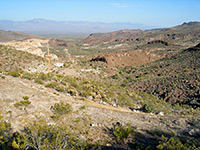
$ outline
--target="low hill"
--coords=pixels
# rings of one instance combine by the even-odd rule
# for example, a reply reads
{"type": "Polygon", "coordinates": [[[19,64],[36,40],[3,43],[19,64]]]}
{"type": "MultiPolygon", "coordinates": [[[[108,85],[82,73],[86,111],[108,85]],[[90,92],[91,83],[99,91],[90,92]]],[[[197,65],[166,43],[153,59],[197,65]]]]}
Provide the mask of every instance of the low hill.
{"type": "Polygon", "coordinates": [[[6,31],[0,30],[0,42],[6,42],[16,40],[16,41],[25,39],[26,38],[39,38],[41,37],[31,34],[24,33],[18,32],[6,31]]]}
{"type": "Polygon", "coordinates": [[[132,89],[149,93],[156,95],[160,98],[173,104],[179,103],[180,104],[186,104],[190,105],[194,107],[200,107],[200,92],[199,94],[200,88],[200,43],[194,47],[184,50],[171,57],[167,57],[163,59],[142,66],[132,67],[127,67],[121,72],[123,80],[121,84],[128,87],[132,88],[132,89]]]}
{"type": "Polygon", "coordinates": [[[110,43],[114,42],[118,42],[123,40],[124,39],[133,38],[137,36],[141,35],[145,32],[141,30],[119,30],[121,31],[117,31],[108,33],[97,33],[91,34],[86,38],[85,38],[83,42],[87,44],[104,44],[110,42],[110,43]]]}

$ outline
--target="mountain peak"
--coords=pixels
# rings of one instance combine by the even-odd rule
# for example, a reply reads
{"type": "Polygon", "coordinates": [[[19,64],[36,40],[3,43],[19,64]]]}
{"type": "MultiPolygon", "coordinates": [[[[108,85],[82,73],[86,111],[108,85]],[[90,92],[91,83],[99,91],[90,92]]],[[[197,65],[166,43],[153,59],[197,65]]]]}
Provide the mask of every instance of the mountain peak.
{"type": "Polygon", "coordinates": [[[194,21],[190,21],[192,22],[187,22],[189,23],[185,22],[181,25],[183,26],[184,25],[190,25],[188,26],[192,25],[196,25],[200,24],[200,22],[194,21]]]}

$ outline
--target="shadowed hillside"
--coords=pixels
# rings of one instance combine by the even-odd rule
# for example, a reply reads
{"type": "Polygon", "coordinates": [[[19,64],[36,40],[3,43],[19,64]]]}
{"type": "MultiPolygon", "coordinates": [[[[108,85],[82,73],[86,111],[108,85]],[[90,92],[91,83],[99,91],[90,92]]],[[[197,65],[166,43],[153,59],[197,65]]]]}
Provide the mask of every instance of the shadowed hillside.
{"type": "Polygon", "coordinates": [[[187,49],[171,57],[168,57],[142,66],[134,67],[127,67],[123,70],[124,72],[122,85],[130,87],[135,90],[143,91],[149,93],[156,95],[160,98],[165,100],[173,104],[178,103],[184,104],[188,104],[196,108],[200,106],[200,76],[200,43],[197,46],[187,49]]]}

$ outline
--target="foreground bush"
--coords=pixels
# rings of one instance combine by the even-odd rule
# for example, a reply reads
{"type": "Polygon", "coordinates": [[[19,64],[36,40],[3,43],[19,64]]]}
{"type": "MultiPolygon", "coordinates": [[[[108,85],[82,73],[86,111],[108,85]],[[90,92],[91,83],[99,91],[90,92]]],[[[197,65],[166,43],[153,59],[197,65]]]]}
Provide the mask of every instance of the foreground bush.
{"type": "Polygon", "coordinates": [[[4,121],[2,116],[0,114],[0,149],[9,149],[9,145],[11,137],[11,125],[5,121],[4,121]]]}
{"type": "Polygon", "coordinates": [[[45,121],[41,120],[37,121],[35,121],[27,125],[22,133],[17,133],[15,137],[12,142],[12,147],[16,149],[21,149],[42,150],[80,150],[88,149],[93,146],[87,142],[89,141],[79,137],[81,135],[77,135],[76,133],[71,130],[67,124],[48,125],[45,121]]]}
{"type": "Polygon", "coordinates": [[[183,144],[178,138],[174,137],[171,137],[169,140],[166,136],[165,138],[162,134],[161,142],[160,140],[158,147],[157,145],[157,149],[162,150],[200,150],[200,148],[196,147],[195,145],[183,144]]]}

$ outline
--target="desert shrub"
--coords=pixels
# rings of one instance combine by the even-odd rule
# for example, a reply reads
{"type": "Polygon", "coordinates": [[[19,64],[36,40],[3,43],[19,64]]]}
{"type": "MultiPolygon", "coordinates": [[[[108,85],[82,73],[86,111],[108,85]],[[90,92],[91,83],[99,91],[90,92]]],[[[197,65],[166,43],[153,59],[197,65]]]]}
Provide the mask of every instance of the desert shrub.
{"type": "Polygon", "coordinates": [[[26,139],[25,135],[22,131],[22,133],[16,132],[12,134],[12,144],[11,142],[12,149],[20,150],[28,148],[27,146],[28,144],[28,141],[27,143],[28,139],[26,139]]]}
{"type": "Polygon", "coordinates": [[[117,74],[116,74],[112,76],[112,79],[119,79],[119,75],[117,74]]]}
{"type": "Polygon", "coordinates": [[[111,135],[113,139],[113,142],[117,144],[121,144],[124,145],[128,143],[126,142],[131,142],[131,143],[133,142],[135,137],[134,138],[135,134],[134,136],[134,131],[136,128],[137,127],[132,127],[129,123],[127,124],[123,126],[122,126],[119,124],[115,126],[113,126],[115,127],[111,129],[111,135]]]}
{"type": "Polygon", "coordinates": [[[79,93],[78,93],[76,89],[70,88],[66,90],[68,91],[67,92],[72,96],[78,96],[79,93]]]}
{"type": "Polygon", "coordinates": [[[49,78],[48,75],[49,74],[42,73],[41,72],[38,76],[39,79],[43,80],[47,80],[49,78]]]}
{"type": "Polygon", "coordinates": [[[44,83],[41,79],[37,78],[35,78],[34,82],[39,84],[43,84],[44,83]]]}
{"type": "Polygon", "coordinates": [[[6,122],[6,120],[5,122],[3,118],[0,114],[0,149],[9,149],[9,145],[8,147],[10,141],[11,135],[10,136],[11,132],[11,124],[6,122]]]}
{"type": "Polygon", "coordinates": [[[91,91],[87,90],[88,91],[84,90],[82,91],[81,91],[80,95],[84,97],[92,96],[91,95],[91,91]]]}
{"type": "Polygon", "coordinates": [[[56,91],[61,92],[65,92],[65,90],[64,86],[57,86],[55,89],[56,91]]]}
{"type": "Polygon", "coordinates": [[[51,88],[56,89],[56,88],[59,84],[56,82],[51,82],[47,84],[44,86],[51,88]]]}
{"type": "Polygon", "coordinates": [[[119,143],[124,142],[122,143],[126,143],[126,139],[127,140],[129,135],[132,131],[131,128],[126,128],[122,126],[118,126],[113,132],[114,135],[117,142],[119,143]]]}
{"type": "Polygon", "coordinates": [[[156,111],[156,107],[152,104],[144,104],[142,108],[144,112],[149,113],[155,113],[156,111]]]}
{"type": "Polygon", "coordinates": [[[27,96],[23,96],[24,101],[25,100],[28,100],[30,98],[27,96]]]}
{"type": "Polygon", "coordinates": [[[11,73],[10,71],[10,75],[14,77],[19,77],[20,76],[19,72],[16,71],[12,71],[11,73]]]}
{"type": "Polygon", "coordinates": [[[69,104],[64,104],[64,102],[62,101],[59,103],[55,103],[54,106],[51,107],[53,112],[54,112],[55,115],[61,115],[68,114],[72,112],[72,106],[69,104]]]}
{"type": "Polygon", "coordinates": [[[14,104],[15,107],[28,106],[30,103],[31,105],[31,102],[26,100],[21,100],[21,101],[14,104]]]}
{"type": "MultiPolygon", "coordinates": [[[[43,120],[39,120],[28,124],[23,131],[27,142],[26,142],[30,149],[35,149],[40,150],[38,149],[45,150],[79,150],[90,149],[94,146],[88,142],[85,138],[81,138],[80,135],[80,131],[79,134],[75,132],[77,130],[69,127],[73,127],[68,124],[63,123],[54,125],[49,125],[43,120]]],[[[81,123],[76,123],[77,127],[81,123]]]]}
{"type": "Polygon", "coordinates": [[[0,74],[0,78],[5,79],[5,76],[1,76],[0,74]]]}
{"type": "Polygon", "coordinates": [[[86,109],[86,108],[85,104],[84,106],[82,106],[78,109],[82,110],[86,109]]]}
{"type": "Polygon", "coordinates": [[[24,99],[20,101],[15,103],[14,106],[21,109],[24,108],[24,109],[27,114],[27,110],[26,109],[28,106],[29,105],[32,103],[28,100],[30,98],[28,96],[24,96],[23,98],[24,99]]]}
{"type": "Polygon", "coordinates": [[[200,150],[200,146],[199,148],[194,145],[195,144],[191,145],[187,144],[183,144],[179,139],[180,138],[175,137],[171,137],[170,139],[166,137],[165,138],[162,134],[161,142],[160,140],[158,147],[157,145],[157,149],[162,150],[200,150]]]}
{"type": "Polygon", "coordinates": [[[34,75],[30,73],[26,72],[22,74],[24,75],[21,77],[29,80],[32,80],[34,77],[34,75]]]}

